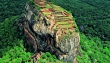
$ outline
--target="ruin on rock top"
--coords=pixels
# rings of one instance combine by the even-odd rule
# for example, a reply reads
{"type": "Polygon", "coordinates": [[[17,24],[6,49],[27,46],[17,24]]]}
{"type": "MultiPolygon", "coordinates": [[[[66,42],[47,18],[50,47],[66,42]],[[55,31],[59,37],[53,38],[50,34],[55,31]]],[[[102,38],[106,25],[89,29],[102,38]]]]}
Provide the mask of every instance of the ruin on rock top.
{"type": "Polygon", "coordinates": [[[25,36],[25,46],[29,48],[29,46],[33,46],[35,54],[36,53],[38,53],[40,51],[45,52],[49,52],[56,55],[58,58],[63,60],[64,61],[68,61],[73,62],[75,63],[76,59],[74,58],[76,57],[79,46],[80,38],[79,34],[77,30],[77,27],[74,20],[73,21],[73,17],[70,12],[67,11],[59,6],[56,5],[50,2],[48,2],[44,0],[35,0],[33,1],[27,2],[25,8],[25,13],[24,13],[22,18],[19,21],[19,29],[23,32],[25,33],[23,33],[25,36]]]}

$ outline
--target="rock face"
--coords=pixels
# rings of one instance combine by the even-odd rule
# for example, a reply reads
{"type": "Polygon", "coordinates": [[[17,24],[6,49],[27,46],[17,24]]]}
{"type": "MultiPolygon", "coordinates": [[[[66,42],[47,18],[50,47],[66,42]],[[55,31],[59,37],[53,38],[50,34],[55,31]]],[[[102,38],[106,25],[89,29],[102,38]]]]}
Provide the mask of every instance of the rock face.
{"type": "Polygon", "coordinates": [[[43,51],[47,51],[51,53],[56,55],[59,59],[63,59],[65,61],[69,61],[73,63],[73,62],[75,63],[75,57],[76,57],[79,45],[80,39],[79,33],[77,32],[76,31],[75,21],[73,21],[72,16],[70,13],[59,6],[53,4],[45,1],[39,0],[34,0],[34,4],[33,2],[28,2],[25,7],[26,13],[25,11],[24,16],[19,22],[19,26],[20,30],[24,31],[24,34],[26,38],[26,42],[25,44],[29,46],[33,46],[34,50],[34,52],[43,51]]]}

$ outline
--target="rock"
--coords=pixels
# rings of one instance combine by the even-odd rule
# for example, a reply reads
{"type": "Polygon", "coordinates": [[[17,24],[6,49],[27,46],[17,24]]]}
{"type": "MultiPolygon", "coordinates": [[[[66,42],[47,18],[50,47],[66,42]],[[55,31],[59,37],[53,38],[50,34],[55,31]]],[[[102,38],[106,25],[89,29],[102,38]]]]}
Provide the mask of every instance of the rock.
{"type": "Polygon", "coordinates": [[[41,7],[41,5],[40,0],[39,1],[38,3],[37,0],[34,1],[37,2],[33,4],[33,5],[28,2],[25,7],[26,12],[24,14],[24,18],[20,19],[22,20],[18,23],[22,25],[19,25],[20,29],[24,30],[24,34],[26,37],[27,42],[26,42],[28,46],[33,46],[35,52],[36,54],[39,50],[45,52],[47,51],[53,54],[54,54],[61,59],[65,61],[76,62],[75,59],[76,55],[77,57],[77,52],[79,47],[80,37],[78,32],[76,32],[76,28],[77,28],[74,24],[76,23],[71,19],[73,18],[71,14],[68,13],[68,11],[64,11],[61,7],[50,3],[45,2],[44,1],[42,5],[46,6],[45,7],[41,7]],[[52,11],[50,10],[51,8],[52,10],[52,11]],[[27,31],[27,32],[25,31],[26,29],[27,31]],[[40,10],[39,8],[40,6],[40,10]]]}

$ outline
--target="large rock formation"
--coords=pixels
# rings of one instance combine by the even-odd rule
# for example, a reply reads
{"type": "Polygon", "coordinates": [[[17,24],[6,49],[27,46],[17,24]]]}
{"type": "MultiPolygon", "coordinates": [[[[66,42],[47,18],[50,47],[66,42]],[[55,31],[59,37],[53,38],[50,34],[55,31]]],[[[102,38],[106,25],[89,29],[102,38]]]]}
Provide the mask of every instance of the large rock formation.
{"type": "Polygon", "coordinates": [[[71,18],[73,18],[71,14],[70,13],[59,6],[53,4],[45,1],[39,0],[34,0],[34,2],[29,2],[27,3],[25,8],[26,10],[25,14],[24,12],[24,17],[19,22],[20,30],[23,30],[26,37],[26,45],[28,42],[28,45],[32,45],[35,50],[36,54],[39,50],[42,51],[49,51],[49,52],[54,54],[60,58],[58,59],[63,59],[65,61],[75,62],[75,58],[77,54],[79,44],[80,40],[79,34],[76,30],[75,21],[71,18]]]}

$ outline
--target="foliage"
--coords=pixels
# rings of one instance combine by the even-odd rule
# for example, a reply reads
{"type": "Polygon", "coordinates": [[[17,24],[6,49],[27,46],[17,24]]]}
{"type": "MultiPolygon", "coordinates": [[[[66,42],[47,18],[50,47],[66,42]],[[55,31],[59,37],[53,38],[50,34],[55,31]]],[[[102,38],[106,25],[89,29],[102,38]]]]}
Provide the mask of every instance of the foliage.
{"type": "Polygon", "coordinates": [[[109,60],[110,57],[110,55],[109,52],[110,54],[110,49],[109,48],[105,46],[104,48],[103,43],[98,37],[96,37],[89,39],[88,39],[86,35],[85,37],[85,35],[81,33],[80,37],[81,35],[81,43],[80,41],[81,46],[80,50],[81,54],[81,56],[78,56],[77,59],[79,63],[109,63],[110,62],[110,58],[109,60]]]}
{"type": "MultiPolygon", "coordinates": [[[[9,18],[4,19],[6,20],[1,23],[0,24],[0,63],[17,63],[24,62],[28,62],[28,60],[32,60],[28,58],[31,56],[31,53],[27,52],[25,52],[25,49],[23,45],[23,40],[22,40],[18,37],[20,36],[19,33],[17,26],[17,22],[20,17],[21,16],[13,16],[9,18]]],[[[31,63],[33,62],[31,61],[30,61],[31,63]]],[[[21,37],[22,39],[22,36],[21,37]]]]}
{"type": "Polygon", "coordinates": [[[0,16],[1,14],[0,19],[0,23],[1,21],[0,26],[0,63],[19,63],[26,62],[24,63],[28,62],[26,63],[32,63],[32,59],[30,58],[31,54],[31,53],[25,51],[25,49],[23,45],[23,42],[22,37],[24,36],[20,36],[19,33],[20,33],[17,26],[18,26],[17,22],[20,17],[18,14],[20,14],[24,12],[24,10],[23,12],[24,6],[26,4],[24,4],[26,0],[21,1],[23,0],[16,1],[18,0],[14,1],[15,0],[1,0],[0,3],[0,16]]]}
{"type": "Polygon", "coordinates": [[[16,28],[17,23],[16,25],[16,19],[20,17],[16,16],[14,16],[10,18],[6,18],[5,21],[4,20],[1,24],[0,22],[0,55],[1,53],[0,57],[4,54],[5,48],[7,50],[11,47],[18,45],[20,44],[16,42],[19,40],[17,39],[19,32],[17,32],[17,26],[16,28]],[[18,33],[18,34],[17,35],[17,33],[18,33]],[[16,35],[15,36],[15,34],[16,34],[16,35]],[[12,42],[13,42],[13,43],[12,44],[12,42]],[[9,46],[9,47],[8,48],[8,46],[9,46]]]}
{"type": "Polygon", "coordinates": [[[3,22],[5,18],[10,18],[8,17],[19,15],[24,12],[24,7],[27,0],[0,0],[0,22],[3,22]]]}
{"type": "MultiPolygon", "coordinates": [[[[19,46],[12,47],[14,48],[10,47],[11,49],[5,53],[5,55],[1,58],[0,59],[0,63],[20,63],[24,62],[27,63],[25,62],[32,63],[32,59],[30,58],[31,54],[29,52],[25,52],[25,49],[22,44],[19,48],[19,46]]],[[[18,41],[19,43],[21,42],[19,41],[18,41]]]]}
{"type": "Polygon", "coordinates": [[[67,63],[69,62],[64,62],[62,61],[57,59],[55,55],[52,55],[48,52],[44,53],[43,53],[41,57],[38,61],[38,63],[67,63]]]}

